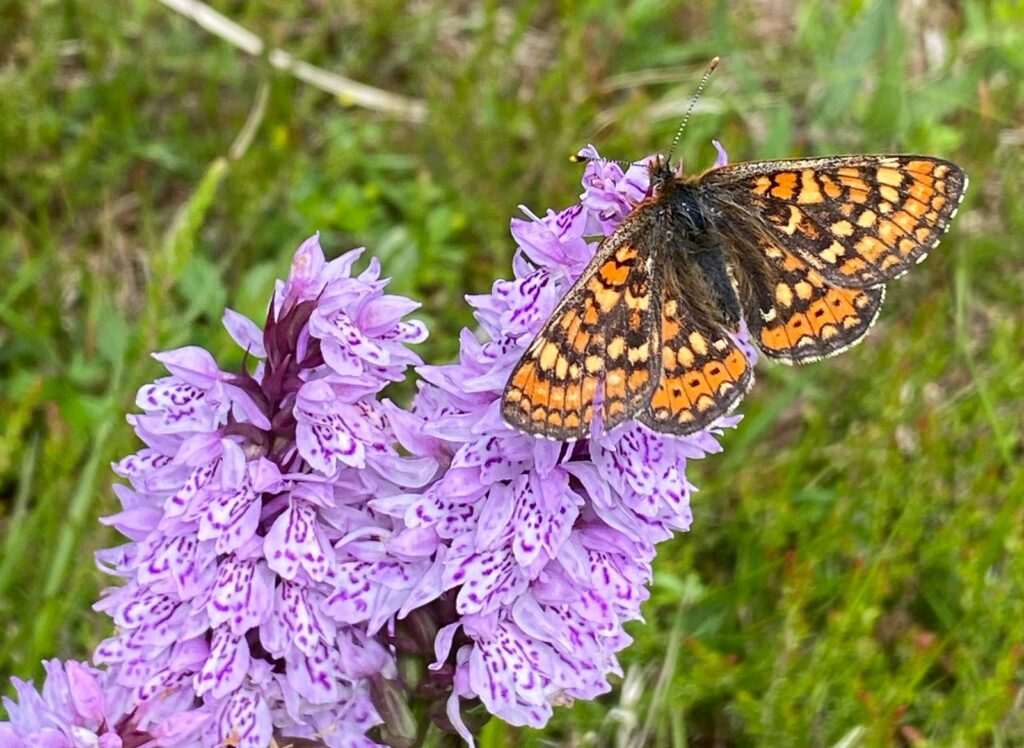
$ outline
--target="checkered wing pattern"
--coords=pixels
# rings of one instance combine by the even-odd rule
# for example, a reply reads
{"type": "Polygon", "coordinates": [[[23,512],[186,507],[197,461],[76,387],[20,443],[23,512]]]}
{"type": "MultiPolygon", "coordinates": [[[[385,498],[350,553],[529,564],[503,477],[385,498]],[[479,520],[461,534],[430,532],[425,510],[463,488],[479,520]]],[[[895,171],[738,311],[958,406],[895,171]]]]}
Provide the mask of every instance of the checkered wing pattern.
{"type": "Polygon", "coordinates": [[[640,415],[640,420],[654,430],[683,435],[705,428],[718,418],[732,410],[753,383],[753,372],[748,360],[725,330],[691,303],[692,295],[684,292],[674,283],[667,283],[662,305],[661,336],[661,367],[659,379],[648,406],[640,415]]]}
{"type": "Polygon", "coordinates": [[[805,363],[839,353],[864,338],[874,322],[884,298],[884,283],[902,275],[937,245],[962,199],[968,180],[960,168],[948,162],[921,156],[845,156],[813,159],[742,163],[711,171],[699,178],[703,196],[722,215],[721,230],[741,295],[746,319],[759,347],[769,357],[785,363],[805,363]]]}
{"type": "Polygon", "coordinates": [[[608,429],[634,416],[648,401],[658,373],[656,354],[660,331],[660,293],[656,293],[652,253],[637,241],[633,224],[627,223],[601,243],[593,260],[557,307],[514,369],[502,397],[502,415],[508,423],[528,433],[560,440],[579,439],[589,434],[596,413],[608,429]]]}
{"type": "Polygon", "coordinates": [[[737,257],[744,258],[736,272],[744,316],[753,339],[765,354],[775,360],[788,364],[807,363],[837,354],[862,339],[876,320],[885,295],[885,287],[867,288],[844,288],[828,282],[823,275],[768,236],[762,236],[756,244],[736,238],[731,245],[737,257]]]}
{"type": "Polygon", "coordinates": [[[708,203],[724,206],[766,228],[776,241],[834,285],[847,288],[870,288],[900,276],[936,246],[955,215],[967,185],[966,174],[951,162],[920,156],[847,156],[735,164],[708,172],[699,181],[708,203]]]}

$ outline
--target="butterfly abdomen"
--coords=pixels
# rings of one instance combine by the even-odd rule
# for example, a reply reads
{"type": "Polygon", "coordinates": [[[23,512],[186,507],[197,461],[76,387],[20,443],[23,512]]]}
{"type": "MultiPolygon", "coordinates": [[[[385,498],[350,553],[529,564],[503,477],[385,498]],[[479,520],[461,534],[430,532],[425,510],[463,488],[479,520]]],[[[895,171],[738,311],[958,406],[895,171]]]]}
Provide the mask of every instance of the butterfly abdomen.
{"type": "Polygon", "coordinates": [[[734,329],[741,319],[741,306],[731,280],[722,244],[722,239],[700,194],[698,185],[688,180],[677,180],[664,187],[657,200],[657,219],[660,224],[656,235],[663,238],[664,246],[657,253],[667,270],[666,280],[674,293],[685,294],[713,320],[722,322],[734,329]]]}

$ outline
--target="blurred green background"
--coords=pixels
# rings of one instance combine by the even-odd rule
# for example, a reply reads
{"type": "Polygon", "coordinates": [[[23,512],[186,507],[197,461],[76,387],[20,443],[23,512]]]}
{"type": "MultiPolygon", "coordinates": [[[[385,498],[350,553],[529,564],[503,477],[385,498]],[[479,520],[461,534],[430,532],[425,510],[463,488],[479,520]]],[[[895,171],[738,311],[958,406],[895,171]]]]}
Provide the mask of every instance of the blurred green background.
{"type": "Polygon", "coordinates": [[[108,619],[89,610],[103,584],[90,555],[117,540],[95,518],[115,511],[108,464],[137,445],[124,420],[138,386],[162,373],[148,352],[193,343],[209,347],[228,363],[239,360],[219,322],[225,304],[260,319],[274,279],[285,274],[293,248],[316,229],[330,254],[364,243],[382,258],[396,290],[422,300],[433,334],[421,353],[433,363],[453,357],[459,328],[472,322],[462,298],[510,275],[508,221],[522,203],[539,213],[575,200],[581,172],[565,158],[588,141],[623,159],[665,149],[708,58],[724,58],[679,149],[693,169],[714,160],[710,137],[721,139],[735,160],[856,152],[920,152],[954,159],[970,173],[971,189],[949,236],[921,267],[893,287],[877,328],[864,344],[836,359],[796,370],[765,365],[722,454],[693,465],[695,528],[662,547],[646,624],[630,627],[637,642],[622,657],[628,675],[606,699],[561,710],[543,733],[488,724],[483,745],[630,745],[1024,746],[1024,203],[1024,5],[1016,0],[786,2],[564,0],[560,2],[213,2],[214,7],[264,40],[309,63],[414,101],[411,115],[355,106],[241,51],[160,2],[0,1],[0,554],[0,675],[38,676],[43,656],[83,657],[108,630],[108,619]]]}

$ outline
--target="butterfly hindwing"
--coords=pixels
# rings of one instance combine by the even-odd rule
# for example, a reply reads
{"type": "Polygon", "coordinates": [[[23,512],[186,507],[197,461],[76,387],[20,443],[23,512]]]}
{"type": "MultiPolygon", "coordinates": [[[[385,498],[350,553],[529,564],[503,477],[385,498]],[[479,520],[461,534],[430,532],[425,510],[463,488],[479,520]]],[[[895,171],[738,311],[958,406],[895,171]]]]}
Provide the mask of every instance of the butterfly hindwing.
{"type": "Polygon", "coordinates": [[[589,265],[557,307],[513,371],[502,398],[502,415],[512,426],[533,434],[565,441],[588,435],[597,408],[606,429],[632,417],[646,403],[655,384],[657,343],[659,336],[660,294],[656,292],[651,249],[638,239],[641,233],[627,222],[603,242],[589,265]]]}
{"type": "Polygon", "coordinates": [[[924,156],[860,155],[734,164],[711,171],[700,178],[701,189],[711,204],[764,226],[778,242],[791,250],[832,284],[848,288],[870,288],[902,275],[937,245],[962,200],[968,182],[963,170],[949,162],[924,156]]]}
{"type": "Polygon", "coordinates": [[[720,325],[716,324],[691,303],[689,294],[675,283],[666,283],[666,296],[662,300],[661,343],[662,364],[658,383],[651,396],[649,405],[640,413],[639,420],[656,431],[685,435],[707,427],[717,419],[732,410],[753,383],[753,370],[744,354],[720,325]]]}
{"type": "Polygon", "coordinates": [[[753,340],[769,358],[788,364],[810,362],[839,353],[862,339],[873,325],[883,302],[885,288],[844,288],[830,283],[817,271],[767,236],[762,236],[756,244],[737,240],[734,246],[739,248],[736,274],[745,317],[753,340]]]}

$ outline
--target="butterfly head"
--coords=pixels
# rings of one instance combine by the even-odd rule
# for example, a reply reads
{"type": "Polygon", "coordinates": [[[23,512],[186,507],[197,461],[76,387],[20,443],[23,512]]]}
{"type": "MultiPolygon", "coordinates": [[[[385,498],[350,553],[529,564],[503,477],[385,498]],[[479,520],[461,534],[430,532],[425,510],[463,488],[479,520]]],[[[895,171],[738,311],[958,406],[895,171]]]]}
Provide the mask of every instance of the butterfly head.
{"type": "Polygon", "coordinates": [[[656,155],[650,161],[648,166],[650,185],[650,194],[657,195],[663,190],[665,186],[683,177],[684,173],[682,159],[678,163],[674,170],[669,160],[665,157],[661,155],[656,155]]]}

